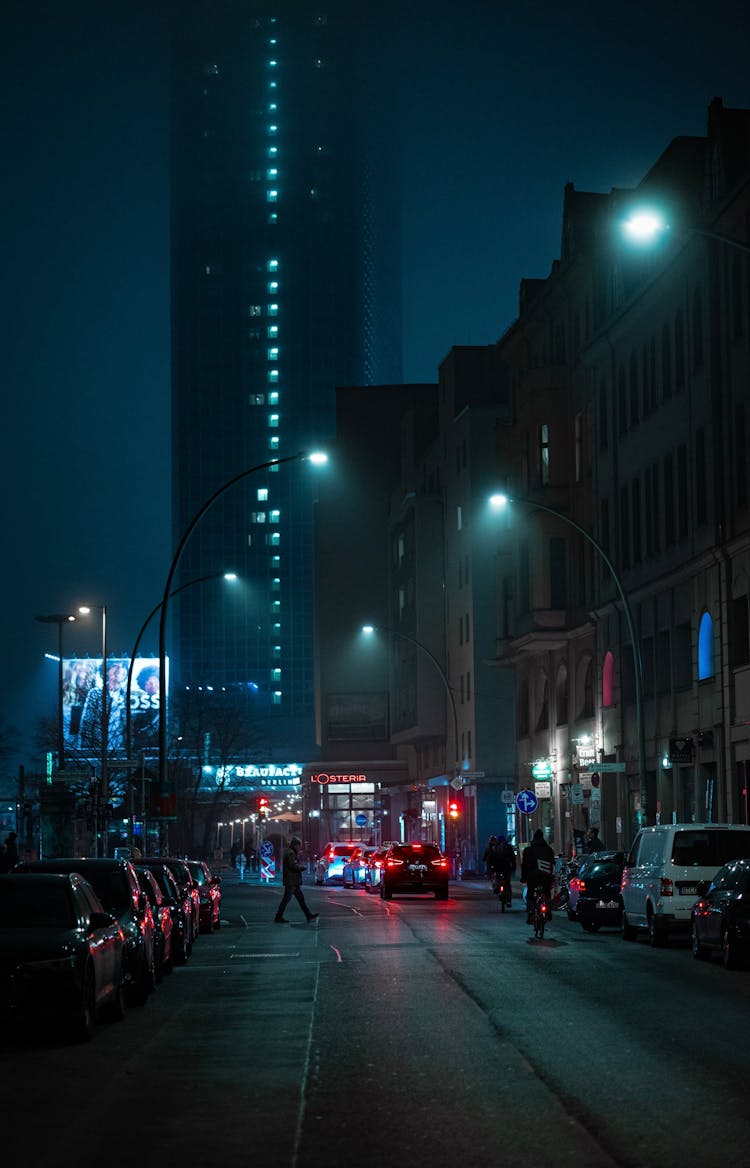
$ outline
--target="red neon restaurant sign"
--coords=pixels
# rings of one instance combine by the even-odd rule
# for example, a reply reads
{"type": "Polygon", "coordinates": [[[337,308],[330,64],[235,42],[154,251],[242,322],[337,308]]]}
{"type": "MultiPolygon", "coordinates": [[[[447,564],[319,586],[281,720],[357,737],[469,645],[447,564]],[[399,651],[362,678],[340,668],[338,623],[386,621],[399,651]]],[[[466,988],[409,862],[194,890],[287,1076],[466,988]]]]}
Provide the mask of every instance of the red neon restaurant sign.
{"type": "Polygon", "coordinates": [[[337,774],[324,772],[320,772],[315,774],[311,775],[311,782],[321,785],[336,784],[362,783],[367,782],[367,778],[366,774],[337,774]]]}

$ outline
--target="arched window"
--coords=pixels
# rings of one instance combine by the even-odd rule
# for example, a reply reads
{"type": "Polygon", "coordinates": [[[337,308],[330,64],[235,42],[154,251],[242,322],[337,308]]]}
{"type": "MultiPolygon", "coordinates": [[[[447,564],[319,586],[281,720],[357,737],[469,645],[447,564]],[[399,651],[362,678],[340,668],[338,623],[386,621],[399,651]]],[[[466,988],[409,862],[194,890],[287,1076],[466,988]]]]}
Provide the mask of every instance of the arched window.
{"type": "Polygon", "coordinates": [[[577,718],[593,717],[594,711],[593,666],[592,659],[587,657],[579,662],[576,672],[576,700],[577,718]]]}
{"type": "Polygon", "coordinates": [[[529,691],[527,681],[522,680],[519,686],[517,700],[517,734],[519,738],[527,737],[529,733],[529,691]]]}
{"type": "Polygon", "coordinates": [[[612,652],[608,651],[604,657],[602,675],[602,705],[606,708],[611,708],[614,704],[614,658],[612,652]]]}
{"type": "Polygon", "coordinates": [[[713,629],[713,622],[710,613],[706,611],[702,615],[699,628],[698,645],[698,681],[715,677],[713,629]]]}
{"type": "Polygon", "coordinates": [[[556,684],[556,724],[560,726],[568,723],[568,703],[569,699],[568,686],[568,673],[566,665],[562,664],[557,671],[556,684]]]}

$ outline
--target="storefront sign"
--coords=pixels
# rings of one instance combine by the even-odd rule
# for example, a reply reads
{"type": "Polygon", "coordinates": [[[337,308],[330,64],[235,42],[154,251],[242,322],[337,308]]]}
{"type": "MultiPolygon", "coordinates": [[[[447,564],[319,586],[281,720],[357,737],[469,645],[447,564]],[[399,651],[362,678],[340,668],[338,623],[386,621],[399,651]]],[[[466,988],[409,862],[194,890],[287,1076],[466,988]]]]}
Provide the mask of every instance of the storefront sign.
{"type": "Polygon", "coordinates": [[[319,772],[315,774],[311,775],[311,782],[316,783],[322,786],[329,785],[337,785],[359,783],[366,783],[368,780],[366,774],[356,774],[319,772]]]}

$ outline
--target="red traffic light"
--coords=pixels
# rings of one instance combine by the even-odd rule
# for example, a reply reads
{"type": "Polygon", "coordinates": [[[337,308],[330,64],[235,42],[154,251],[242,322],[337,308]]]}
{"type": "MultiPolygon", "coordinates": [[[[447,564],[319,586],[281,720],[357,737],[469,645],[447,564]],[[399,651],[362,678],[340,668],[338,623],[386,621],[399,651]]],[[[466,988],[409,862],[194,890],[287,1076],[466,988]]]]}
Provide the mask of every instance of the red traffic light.
{"type": "Polygon", "coordinates": [[[258,812],[264,813],[268,810],[269,804],[269,799],[264,796],[259,796],[256,803],[258,812]]]}
{"type": "Polygon", "coordinates": [[[450,818],[455,819],[459,818],[461,813],[460,803],[456,800],[450,800],[448,804],[448,814],[450,818]]]}

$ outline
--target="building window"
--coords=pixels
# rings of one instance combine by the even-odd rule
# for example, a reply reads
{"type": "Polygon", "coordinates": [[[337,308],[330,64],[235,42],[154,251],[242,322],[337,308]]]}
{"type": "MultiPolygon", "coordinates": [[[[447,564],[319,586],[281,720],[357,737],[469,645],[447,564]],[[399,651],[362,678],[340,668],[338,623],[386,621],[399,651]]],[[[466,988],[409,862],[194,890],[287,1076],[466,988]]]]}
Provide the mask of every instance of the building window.
{"type": "Polygon", "coordinates": [[[268,500],[268,488],[258,488],[256,492],[256,497],[259,502],[264,502],[268,500]]]}
{"type": "Polygon", "coordinates": [[[540,425],[539,436],[540,481],[542,485],[548,485],[550,480],[550,438],[549,427],[547,423],[540,425]]]}
{"type": "Polygon", "coordinates": [[[470,616],[468,612],[465,615],[465,640],[468,644],[470,640],[470,616]]]}
{"type": "Polygon", "coordinates": [[[272,704],[277,705],[281,705],[282,699],[282,691],[276,690],[272,692],[272,704]]]}
{"type": "Polygon", "coordinates": [[[687,449],[685,444],[681,444],[678,449],[677,456],[677,497],[678,519],[678,535],[680,539],[687,539],[689,528],[688,470],[687,461],[687,449]]]}
{"type": "Polygon", "coordinates": [[[698,641],[698,680],[704,680],[715,676],[714,656],[713,623],[710,613],[704,612],[700,621],[698,641]]]}
{"type": "Polygon", "coordinates": [[[466,675],[466,698],[467,702],[471,702],[471,672],[469,671],[466,675]]]}
{"type": "Polygon", "coordinates": [[[750,630],[748,620],[748,598],[746,593],[732,599],[731,614],[732,622],[729,641],[730,645],[730,663],[733,668],[747,664],[750,659],[750,630]]]}

